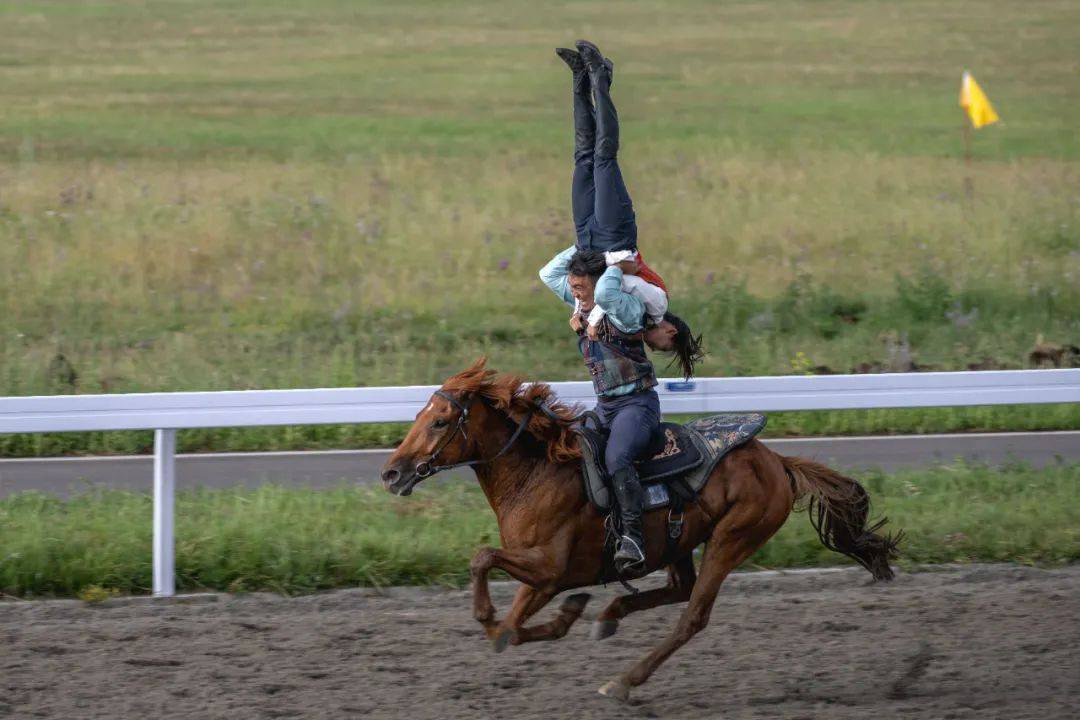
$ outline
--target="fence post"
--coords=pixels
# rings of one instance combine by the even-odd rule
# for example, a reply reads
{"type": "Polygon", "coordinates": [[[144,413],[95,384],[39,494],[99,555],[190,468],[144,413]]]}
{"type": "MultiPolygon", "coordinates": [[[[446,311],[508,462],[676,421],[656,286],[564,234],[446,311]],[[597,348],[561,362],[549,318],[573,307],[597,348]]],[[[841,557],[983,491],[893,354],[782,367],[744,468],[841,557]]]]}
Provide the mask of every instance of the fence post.
{"type": "Polygon", "coordinates": [[[153,579],[153,592],[155,596],[172,596],[175,591],[174,525],[175,468],[176,429],[156,429],[155,434],[154,479],[153,579]]]}

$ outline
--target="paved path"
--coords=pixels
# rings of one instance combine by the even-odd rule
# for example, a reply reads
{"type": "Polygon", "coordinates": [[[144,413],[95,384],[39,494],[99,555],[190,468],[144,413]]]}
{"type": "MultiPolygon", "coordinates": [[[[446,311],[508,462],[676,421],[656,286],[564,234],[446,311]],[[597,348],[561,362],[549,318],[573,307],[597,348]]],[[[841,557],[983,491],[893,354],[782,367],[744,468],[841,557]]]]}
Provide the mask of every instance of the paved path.
{"type": "MultiPolygon", "coordinates": [[[[873,467],[888,470],[945,463],[958,457],[994,464],[1017,460],[1041,466],[1059,458],[1080,463],[1080,431],[1055,432],[882,436],[833,438],[779,439],[765,441],[779,453],[813,458],[851,471],[873,467]]],[[[371,482],[377,480],[379,470],[391,451],[385,450],[200,454],[178,456],[178,487],[228,487],[238,485],[254,486],[268,481],[318,488],[334,487],[342,482],[371,482]]],[[[152,460],[150,456],[61,458],[0,460],[0,497],[30,489],[60,494],[97,484],[120,489],[151,490],[152,460]]]]}

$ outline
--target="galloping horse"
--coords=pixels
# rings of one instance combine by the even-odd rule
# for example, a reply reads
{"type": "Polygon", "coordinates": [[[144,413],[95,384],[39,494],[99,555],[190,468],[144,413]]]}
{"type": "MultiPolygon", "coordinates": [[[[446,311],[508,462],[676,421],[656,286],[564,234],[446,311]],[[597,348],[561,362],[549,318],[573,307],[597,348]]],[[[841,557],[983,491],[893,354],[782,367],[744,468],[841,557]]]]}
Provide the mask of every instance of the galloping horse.
{"type": "MultiPolygon", "coordinates": [[[[388,491],[404,497],[423,479],[451,467],[471,466],[497,518],[502,548],[481,548],[471,562],[475,619],[481,623],[496,652],[521,643],[561,638],[581,615],[590,596],[582,592],[566,598],[554,620],[526,627],[525,622],[561,592],[613,580],[602,561],[605,538],[604,518],[589,501],[583,488],[573,409],[557,402],[547,384],[525,384],[521,377],[488,371],[483,357],[470,368],[448,379],[420,412],[404,441],[385,464],[382,477],[388,491]],[[497,619],[489,594],[487,574],[496,567],[523,583],[504,619],[497,619]]],[[[667,545],[665,512],[649,512],[644,519],[648,573],[659,568],[662,556],[678,558],[667,565],[668,586],[614,599],[596,618],[592,636],[598,640],[614,633],[620,621],[631,613],[663,605],[689,601],[673,633],[626,672],[602,687],[599,692],[626,701],[631,687],[640,685],[675,651],[705,627],[722,581],[782,526],[798,500],[806,498],[813,524],[825,546],[855,559],[881,581],[893,578],[889,563],[899,539],[875,533],[885,520],[868,527],[869,497],[858,483],[820,464],[800,458],[779,456],[754,438],[722,458],[693,504],[685,508],[685,525],[674,555],[667,545]],[[696,574],[691,552],[704,542],[705,550],[696,574]]]]}

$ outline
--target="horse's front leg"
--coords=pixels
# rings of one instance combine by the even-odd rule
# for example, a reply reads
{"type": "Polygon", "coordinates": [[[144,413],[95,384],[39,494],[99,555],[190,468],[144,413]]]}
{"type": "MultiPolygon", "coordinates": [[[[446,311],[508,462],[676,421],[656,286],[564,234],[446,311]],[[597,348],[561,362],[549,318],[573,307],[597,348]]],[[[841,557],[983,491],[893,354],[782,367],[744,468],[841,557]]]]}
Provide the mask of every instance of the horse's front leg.
{"type": "Polygon", "coordinates": [[[514,615],[513,608],[503,623],[514,630],[510,643],[517,645],[528,642],[555,640],[562,638],[581,616],[591,595],[585,593],[577,593],[569,596],[563,601],[555,618],[547,622],[535,626],[523,627],[523,623],[551,600],[552,594],[534,590],[523,585],[515,601],[515,609],[520,599],[528,603],[520,617],[514,615]],[[512,615],[516,622],[511,626],[512,615]]]}
{"type": "Polygon", "coordinates": [[[473,596],[473,610],[474,618],[484,626],[485,630],[494,625],[495,609],[491,601],[488,583],[488,574],[492,566],[491,554],[495,551],[491,548],[482,548],[476,554],[470,564],[470,574],[472,582],[473,596]]]}
{"type": "MultiPolygon", "coordinates": [[[[480,622],[489,638],[494,642],[496,651],[501,651],[513,636],[513,626],[498,621],[495,616],[495,610],[490,597],[488,575],[494,567],[503,570],[532,589],[542,588],[554,578],[554,569],[541,550],[534,548],[519,550],[507,550],[491,548],[481,548],[474,557],[470,565],[470,571],[473,584],[473,610],[475,619],[480,622]]],[[[518,625],[528,616],[525,612],[535,603],[539,603],[532,612],[536,612],[553,596],[554,592],[543,589],[538,597],[520,597],[514,608],[518,613],[511,613],[507,620],[515,619],[518,625]]]]}

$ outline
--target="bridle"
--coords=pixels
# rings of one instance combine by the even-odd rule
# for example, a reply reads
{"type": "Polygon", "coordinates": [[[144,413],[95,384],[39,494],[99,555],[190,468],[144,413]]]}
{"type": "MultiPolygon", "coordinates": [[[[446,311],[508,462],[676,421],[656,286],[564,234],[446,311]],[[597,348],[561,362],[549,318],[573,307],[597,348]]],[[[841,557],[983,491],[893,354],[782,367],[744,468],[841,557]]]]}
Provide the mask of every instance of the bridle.
{"type": "Polygon", "coordinates": [[[428,459],[417,464],[414,469],[417,479],[423,479],[443,471],[461,467],[485,465],[493,462],[508,451],[525,429],[537,407],[530,407],[528,412],[519,422],[515,431],[503,447],[492,457],[481,460],[470,460],[447,465],[436,465],[437,458],[457,436],[459,432],[467,439],[466,428],[471,407],[477,395],[472,395],[466,404],[462,404],[457,398],[448,392],[441,390],[436,390],[433,395],[443,398],[459,411],[457,422],[453,430],[431,455],[428,459]]]}

